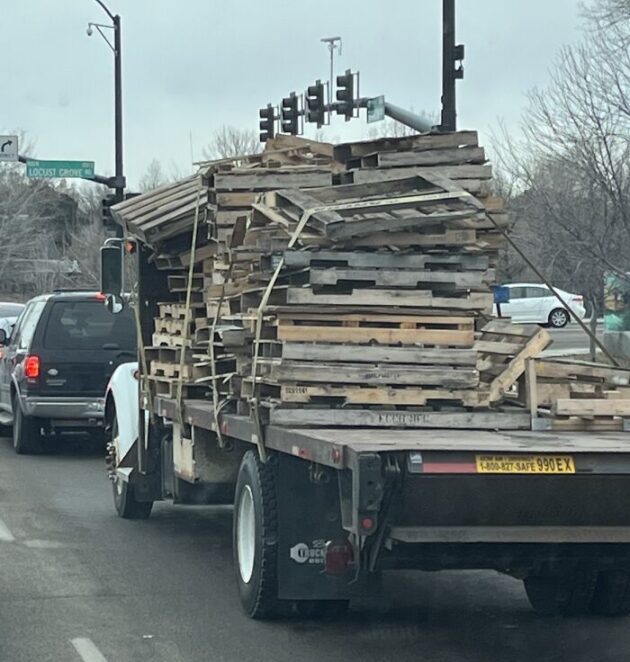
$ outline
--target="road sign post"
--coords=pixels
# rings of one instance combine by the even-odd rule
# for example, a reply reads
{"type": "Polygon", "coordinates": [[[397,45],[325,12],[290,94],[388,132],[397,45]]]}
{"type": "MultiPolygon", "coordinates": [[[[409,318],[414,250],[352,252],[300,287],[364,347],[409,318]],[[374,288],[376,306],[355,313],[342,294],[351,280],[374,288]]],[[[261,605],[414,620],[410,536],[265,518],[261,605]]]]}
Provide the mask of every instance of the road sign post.
{"type": "Polygon", "coordinates": [[[0,135],[0,162],[18,162],[18,136],[14,135],[0,135]]]}
{"type": "Polygon", "coordinates": [[[94,177],[94,161],[71,161],[43,160],[27,160],[26,165],[26,173],[28,177],[35,178],[90,178],[94,177]]]}

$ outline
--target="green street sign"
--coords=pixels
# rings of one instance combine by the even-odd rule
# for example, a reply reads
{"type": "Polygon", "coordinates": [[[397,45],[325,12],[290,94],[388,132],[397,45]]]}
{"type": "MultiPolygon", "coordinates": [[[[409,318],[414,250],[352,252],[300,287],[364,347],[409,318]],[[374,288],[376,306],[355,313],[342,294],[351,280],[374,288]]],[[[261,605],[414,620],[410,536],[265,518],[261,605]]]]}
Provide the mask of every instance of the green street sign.
{"type": "Polygon", "coordinates": [[[385,99],[383,95],[367,100],[367,123],[377,122],[383,120],[385,117],[385,99]]]}
{"type": "Polygon", "coordinates": [[[90,161],[71,161],[43,160],[27,160],[26,165],[26,173],[28,177],[35,178],[90,178],[94,176],[94,162],[90,161]]]}

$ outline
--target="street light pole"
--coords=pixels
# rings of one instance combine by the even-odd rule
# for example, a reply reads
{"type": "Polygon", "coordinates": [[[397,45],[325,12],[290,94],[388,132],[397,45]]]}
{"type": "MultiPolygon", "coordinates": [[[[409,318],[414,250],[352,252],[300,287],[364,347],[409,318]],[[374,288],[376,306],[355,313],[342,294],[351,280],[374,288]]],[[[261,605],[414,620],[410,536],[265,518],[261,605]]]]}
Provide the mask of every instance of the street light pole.
{"type": "Polygon", "coordinates": [[[115,167],[116,189],[116,199],[118,203],[124,199],[124,193],[125,183],[123,165],[123,128],[122,124],[123,120],[122,115],[122,64],[121,41],[121,23],[119,15],[115,15],[113,19],[114,24],[115,72],[115,167]]]}
{"type": "Polygon", "coordinates": [[[113,15],[102,0],[95,0],[112,21],[112,25],[104,25],[96,23],[88,23],[88,36],[93,35],[92,27],[96,28],[108,45],[114,54],[114,108],[115,130],[115,177],[110,179],[110,187],[115,189],[116,202],[124,201],[124,190],[126,185],[123,162],[123,132],[122,101],[122,55],[121,20],[119,15],[113,15]],[[111,43],[103,29],[112,29],[114,33],[114,44],[111,43]]]}

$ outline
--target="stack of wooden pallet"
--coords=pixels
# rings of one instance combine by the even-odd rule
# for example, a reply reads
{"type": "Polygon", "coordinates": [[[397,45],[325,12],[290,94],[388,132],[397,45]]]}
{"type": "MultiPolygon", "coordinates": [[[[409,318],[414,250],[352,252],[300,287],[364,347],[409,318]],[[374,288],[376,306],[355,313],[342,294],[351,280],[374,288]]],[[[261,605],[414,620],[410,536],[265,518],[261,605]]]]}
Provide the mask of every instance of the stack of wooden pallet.
{"type": "Polygon", "coordinates": [[[155,266],[165,271],[167,292],[156,316],[152,347],[146,348],[154,394],[176,398],[181,380],[183,398],[205,398],[276,424],[293,425],[506,428],[530,428],[531,418],[551,420],[558,429],[583,429],[591,414],[598,426],[618,429],[624,415],[630,415],[628,372],[608,368],[534,359],[552,340],[547,332],[535,325],[515,325],[491,318],[496,258],[504,240],[499,228],[508,222],[500,199],[490,195],[491,171],[474,131],[352,143],[334,146],[281,135],[260,155],[205,164],[197,176],[122,205],[122,223],[153,249],[155,266]],[[196,224],[196,248],[190,250],[196,224]]]}
{"type": "MultiPolygon", "coordinates": [[[[493,268],[502,239],[495,225],[505,222],[499,201],[476,196],[446,174],[490,176],[487,165],[476,171],[456,171],[465,162],[483,160],[483,150],[469,148],[475,134],[449,137],[450,149],[436,153],[428,147],[444,144],[444,136],[433,136],[373,143],[374,148],[419,159],[423,165],[373,184],[325,185],[309,182],[315,188],[273,186],[273,177],[285,176],[290,181],[288,173],[258,170],[234,174],[230,180],[215,176],[214,185],[255,186],[260,193],[266,181],[273,190],[252,203],[246,231],[233,233],[229,244],[219,248],[214,258],[213,280],[206,289],[209,307],[228,301],[231,314],[221,320],[243,327],[242,344],[230,348],[236,359],[236,370],[231,380],[231,394],[242,412],[253,402],[262,406],[271,422],[297,424],[372,425],[418,425],[418,413],[451,416],[471,408],[482,410],[500,402],[505,392],[521,375],[507,359],[534,351],[529,336],[497,348],[498,340],[486,340],[483,354],[476,347],[476,320],[491,315],[493,268]],[[493,372],[489,384],[482,380],[497,366],[511,369],[512,382],[499,388],[495,382],[505,370],[493,372]]],[[[355,179],[359,171],[349,157],[335,176],[355,179]]],[[[494,426],[507,420],[505,416],[490,418],[487,411],[481,426],[494,426]]],[[[538,347],[550,342],[536,327],[530,333],[538,347]]],[[[353,156],[354,146],[345,146],[335,153],[353,156]]],[[[464,185],[481,193],[481,185],[469,179],[464,185]]],[[[217,203],[230,201],[216,196],[217,203]]]]}

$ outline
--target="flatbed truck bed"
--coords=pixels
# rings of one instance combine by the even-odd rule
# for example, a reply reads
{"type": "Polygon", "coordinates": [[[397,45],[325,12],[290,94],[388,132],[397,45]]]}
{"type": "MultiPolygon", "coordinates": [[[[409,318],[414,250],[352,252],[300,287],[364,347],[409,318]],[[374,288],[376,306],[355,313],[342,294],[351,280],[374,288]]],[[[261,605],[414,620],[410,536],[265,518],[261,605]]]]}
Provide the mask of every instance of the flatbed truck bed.
{"type": "MultiPolygon", "coordinates": [[[[265,425],[263,446],[251,417],[222,411],[215,415],[212,401],[184,399],[179,410],[176,399],[159,396],[152,400],[153,410],[141,416],[138,440],[112,470],[116,508],[122,517],[148,517],[153,501],[166,499],[185,504],[234,503],[234,558],[236,581],[242,605],[251,617],[262,618],[284,613],[287,606],[325,609],[377,591],[384,570],[492,569],[522,579],[532,606],[542,613],[630,613],[630,435],[626,432],[569,432],[565,431],[291,427],[265,425]]],[[[114,432],[125,420],[115,410],[129,401],[128,397],[108,398],[106,416],[114,432]]]]}

